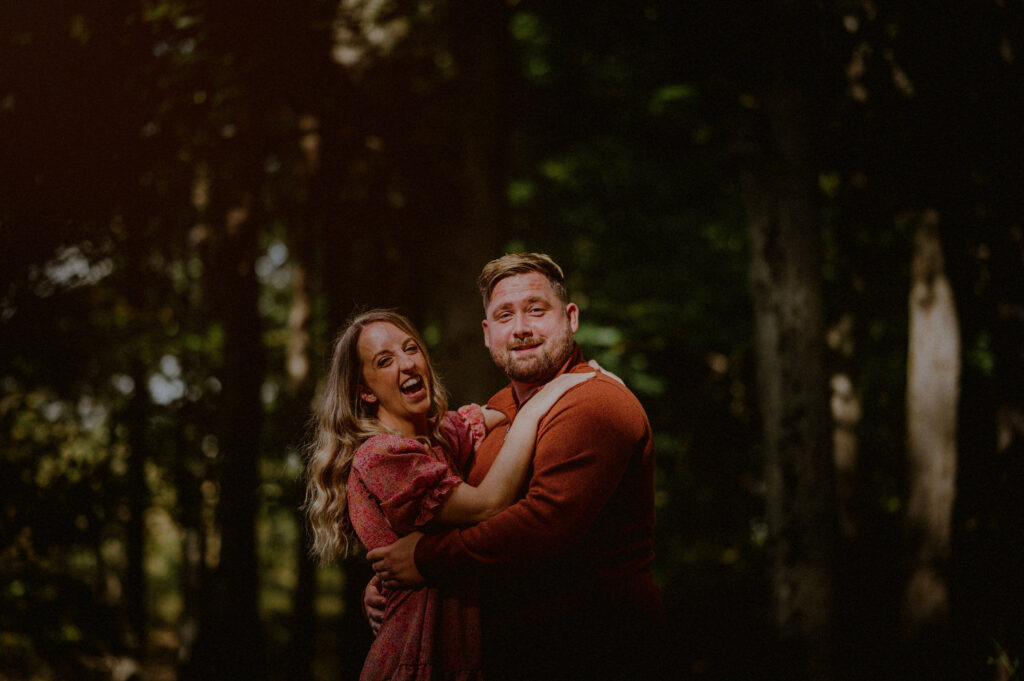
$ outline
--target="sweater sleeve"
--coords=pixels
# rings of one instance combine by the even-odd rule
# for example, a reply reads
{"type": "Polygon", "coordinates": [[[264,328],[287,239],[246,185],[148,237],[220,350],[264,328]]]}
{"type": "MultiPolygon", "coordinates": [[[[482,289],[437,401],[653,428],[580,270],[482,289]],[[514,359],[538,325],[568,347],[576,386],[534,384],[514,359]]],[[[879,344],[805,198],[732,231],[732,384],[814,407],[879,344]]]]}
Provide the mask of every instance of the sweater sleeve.
{"type": "Polygon", "coordinates": [[[369,439],[360,447],[353,461],[353,468],[369,492],[378,501],[383,514],[394,531],[402,536],[422,526],[433,518],[437,509],[461,480],[446,464],[427,454],[424,444],[412,439],[384,435],[369,439]]]}
{"type": "Polygon", "coordinates": [[[648,435],[642,408],[626,390],[609,379],[596,379],[580,385],[557,403],[541,422],[534,459],[534,471],[525,497],[504,511],[474,526],[423,537],[417,545],[415,559],[420,572],[429,578],[475,565],[494,565],[525,561],[553,555],[579,539],[586,533],[615,490],[632,456],[636,455],[648,435]]]}

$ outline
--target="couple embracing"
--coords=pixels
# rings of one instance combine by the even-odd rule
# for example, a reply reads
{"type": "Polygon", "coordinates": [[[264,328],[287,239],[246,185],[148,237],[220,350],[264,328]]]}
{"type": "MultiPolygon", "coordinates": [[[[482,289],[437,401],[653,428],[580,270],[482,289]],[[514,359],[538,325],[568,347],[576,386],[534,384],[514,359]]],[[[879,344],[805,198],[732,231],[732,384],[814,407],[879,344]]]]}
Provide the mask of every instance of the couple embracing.
{"type": "Polygon", "coordinates": [[[661,661],[665,614],[652,576],[654,508],[652,433],[644,409],[620,380],[587,364],[574,340],[580,309],[568,299],[561,268],[545,254],[509,254],[486,264],[478,280],[485,311],[483,338],[496,364],[511,381],[483,407],[468,405],[451,412],[420,335],[405,317],[388,310],[372,310],[353,318],[336,341],[308,464],[307,510],[314,535],[314,552],[327,561],[347,552],[359,538],[377,575],[366,588],[363,607],[377,633],[362,672],[363,681],[653,679],[661,661]]]}

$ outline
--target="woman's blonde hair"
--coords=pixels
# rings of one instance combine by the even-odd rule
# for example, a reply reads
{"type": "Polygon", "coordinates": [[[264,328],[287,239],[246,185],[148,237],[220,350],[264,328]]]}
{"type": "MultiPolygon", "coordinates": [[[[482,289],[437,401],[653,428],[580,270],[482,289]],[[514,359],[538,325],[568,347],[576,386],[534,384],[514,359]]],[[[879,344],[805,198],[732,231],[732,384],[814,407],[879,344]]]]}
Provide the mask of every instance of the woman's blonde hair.
{"type": "Polygon", "coordinates": [[[359,395],[359,387],[363,380],[358,345],[363,328],[378,322],[390,323],[411,337],[421,349],[427,369],[432,418],[430,437],[435,443],[445,443],[440,418],[447,410],[447,399],[439,377],[434,369],[421,337],[409,320],[393,310],[373,309],[353,316],[334,342],[330,367],[319,404],[313,418],[314,436],[308,447],[306,500],[304,505],[312,533],[311,553],[326,562],[346,556],[357,546],[348,511],[347,482],[354,454],[361,444],[373,435],[390,432],[376,418],[377,405],[364,402],[359,395]]]}

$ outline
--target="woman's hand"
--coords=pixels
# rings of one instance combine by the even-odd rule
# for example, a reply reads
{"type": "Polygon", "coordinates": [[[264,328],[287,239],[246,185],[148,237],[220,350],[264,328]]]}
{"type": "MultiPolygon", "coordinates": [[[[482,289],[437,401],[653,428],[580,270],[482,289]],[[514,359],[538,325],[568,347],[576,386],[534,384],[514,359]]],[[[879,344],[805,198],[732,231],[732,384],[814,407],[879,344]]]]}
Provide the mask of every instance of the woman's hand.
{"type": "Polygon", "coordinates": [[[588,372],[584,373],[565,373],[556,377],[547,383],[524,403],[520,412],[528,412],[528,418],[540,418],[571,388],[596,376],[596,372],[588,372]]]}
{"type": "Polygon", "coordinates": [[[373,633],[376,636],[382,626],[387,599],[381,592],[382,585],[379,576],[375,575],[368,583],[364,590],[362,605],[364,614],[373,633]]]}
{"type": "Polygon", "coordinates": [[[625,385],[624,381],[620,377],[613,373],[601,367],[597,361],[592,359],[588,361],[588,365],[610,377],[622,384],[625,385]]]}
{"type": "Polygon", "coordinates": [[[367,557],[384,587],[389,588],[400,588],[413,586],[424,583],[425,580],[416,567],[414,556],[416,545],[423,534],[419,532],[413,532],[405,536],[401,537],[389,546],[381,547],[368,552],[367,557]]]}
{"type": "Polygon", "coordinates": [[[488,432],[505,422],[507,418],[503,412],[485,406],[481,408],[483,414],[485,423],[485,427],[488,432]]]}

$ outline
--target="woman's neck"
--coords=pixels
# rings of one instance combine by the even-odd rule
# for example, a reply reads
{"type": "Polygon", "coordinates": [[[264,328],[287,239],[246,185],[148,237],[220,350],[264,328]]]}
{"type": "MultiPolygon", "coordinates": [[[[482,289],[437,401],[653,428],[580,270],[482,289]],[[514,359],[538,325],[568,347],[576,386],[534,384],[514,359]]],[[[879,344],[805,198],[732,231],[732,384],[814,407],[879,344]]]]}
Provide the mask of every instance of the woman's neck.
{"type": "Polygon", "coordinates": [[[427,416],[413,420],[397,417],[389,413],[385,413],[380,415],[378,419],[383,426],[390,430],[395,432],[404,437],[414,437],[427,436],[429,432],[427,416]]]}

